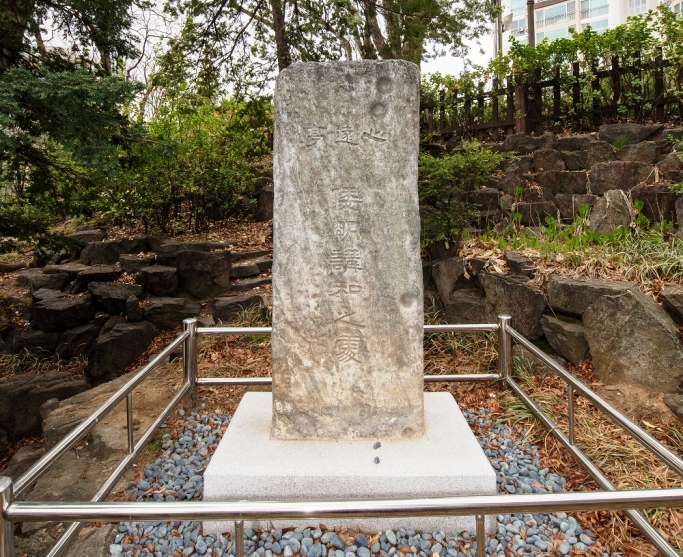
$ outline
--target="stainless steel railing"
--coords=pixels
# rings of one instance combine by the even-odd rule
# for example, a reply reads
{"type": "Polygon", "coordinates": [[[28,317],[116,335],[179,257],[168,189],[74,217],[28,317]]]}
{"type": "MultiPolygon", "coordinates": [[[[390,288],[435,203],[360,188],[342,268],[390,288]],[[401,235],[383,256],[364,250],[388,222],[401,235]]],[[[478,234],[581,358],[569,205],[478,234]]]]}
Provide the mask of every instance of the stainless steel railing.
{"type": "MultiPolygon", "coordinates": [[[[498,333],[499,373],[425,376],[425,382],[501,381],[518,396],[588,472],[605,491],[599,492],[532,495],[506,495],[420,499],[349,501],[227,502],[133,502],[111,503],[103,501],[173,409],[186,396],[189,407],[196,405],[196,387],[208,385],[272,385],[271,377],[243,378],[197,378],[198,337],[204,335],[269,335],[273,330],[269,327],[198,327],[196,318],[183,321],[183,332],[93,413],[37,462],[14,485],[10,478],[0,477],[0,557],[14,557],[13,523],[24,521],[74,521],[51,550],[47,557],[60,557],[78,533],[83,522],[145,520],[235,520],[236,539],[240,539],[244,520],[283,518],[291,519],[382,516],[390,517],[458,515],[476,516],[477,556],[485,556],[484,514],[587,510],[624,510],[644,534],[664,556],[677,557],[678,553],[637,509],[683,507],[683,489],[643,490],[619,491],[574,443],[574,393],[580,394],[679,474],[683,475],[683,460],[606,402],[511,327],[510,316],[500,315],[496,324],[454,325],[425,325],[425,333],[486,331],[498,333]],[[88,503],[37,502],[15,502],[41,476],[55,460],[67,452],[125,397],[128,429],[128,454],[88,503]],[[569,436],[564,434],[512,377],[513,338],[568,383],[569,436]],[[152,425],[135,442],[133,430],[133,390],[159,366],[182,342],[184,383],[152,425]]],[[[236,557],[243,557],[242,543],[236,546],[236,557]]]]}

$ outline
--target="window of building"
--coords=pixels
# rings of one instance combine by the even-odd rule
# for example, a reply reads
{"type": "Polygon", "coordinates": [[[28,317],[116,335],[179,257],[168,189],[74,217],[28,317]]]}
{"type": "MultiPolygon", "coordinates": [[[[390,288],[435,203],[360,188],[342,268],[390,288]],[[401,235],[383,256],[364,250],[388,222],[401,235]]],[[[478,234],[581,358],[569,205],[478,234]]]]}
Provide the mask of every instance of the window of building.
{"type": "Polygon", "coordinates": [[[647,0],[629,0],[629,15],[636,15],[641,13],[645,13],[647,10],[647,0]]]}
{"type": "Polygon", "coordinates": [[[593,31],[600,32],[607,30],[609,28],[608,24],[609,20],[607,19],[602,19],[602,20],[591,22],[585,25],[584,28],[587,27],[591,27],[593,31]]]}
{"type": "Polygon", "coordinates": [[[513,18],[514,17],[526,14],[527,10],[526,4],[526,0],[511,0],[511,6],[513,18]]]}
{"type": "Polygon", "coordinates": [[[543,39],[547,39],[551,41],[558,38],[562,38],[570,36],[569,30],[574,27],[567,26],[547,31],[541,32],[536,33],[536,42],[538,43],[542,41],[543,39]]]}
{"type": "Polygon", "coordinates": [[[608,4],[608,0],[581,0],[581,18],[584,19],[598,16],[607,14],[609,9],[608,4]]]}
{"type": "Polygon", "coordinates": [[[545,9],[536,11],[536,26],[540,27],[552,25],[564,21],[570,21],[575,19],[575,2],[568,2],[568,3],[556,5],[545,9]]]}
{"type": "Polygon", "coordinates": [[[672,6],[672,11],[677,14],[680,14],[683,6],[683,2],[680,2],[672,6]]]}

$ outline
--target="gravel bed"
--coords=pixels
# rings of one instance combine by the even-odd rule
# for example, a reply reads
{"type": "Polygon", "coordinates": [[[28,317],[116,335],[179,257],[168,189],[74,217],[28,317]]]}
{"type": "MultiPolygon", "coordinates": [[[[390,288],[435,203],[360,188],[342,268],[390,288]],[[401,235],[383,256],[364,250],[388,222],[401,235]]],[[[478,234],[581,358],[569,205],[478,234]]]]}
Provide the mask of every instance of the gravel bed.
{"type": "MultiPolygon", "coordinates": [[[[300,532],[275,530],[260,532],[245,529],[245,556],[253,557],[476,557],[476,543],[473,534],[464,532],[457,535],[443,532],[419,533],[409,528],[400,528],[371,536],[360,534],[351,539],[337,532],[310,528],[300,532]]],[[[145,468],[144,478],[126,485],[129,499],[164,501],[201,499],[203,488],[202,474],[229,421],[226,415],[190,413],[186,418],[181,410],[177,431],[163,435],[162,454],[145,468]]],[[[574,518],[564,513],[549,514],[497,515],[496,535],[487,537],[486,554],[493,557],[548,555],[554,557],[562,555],[586,555],[607,557],[591,531],[582,529],[574,518]]],[[[496,471],[499,491],[510,493],[543,493],[564,491],[567,480],[541,466],[537,447],[523,442],[525,431],[520,435],[504,424],[492,424],[487,409],[462,411],[475,431],[486,432],[476,436],[496,471]]],[[[142,555],[185,557],[196,555],[215,557],[234,554],[234,544],[229,536],[202,536],[200,522],[133,522],[120,524],[115,538],[109,549],[112,557],[135,557],[142,555]]]]}

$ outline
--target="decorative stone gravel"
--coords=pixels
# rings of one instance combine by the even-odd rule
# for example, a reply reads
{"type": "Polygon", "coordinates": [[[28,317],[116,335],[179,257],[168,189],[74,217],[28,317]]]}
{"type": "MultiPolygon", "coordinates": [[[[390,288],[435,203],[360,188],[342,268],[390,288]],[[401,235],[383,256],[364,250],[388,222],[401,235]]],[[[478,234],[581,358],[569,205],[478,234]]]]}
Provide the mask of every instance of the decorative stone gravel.
{"type": "MultiPolygon", "coordinates": [[[[465,532],[455,535],[443,532],[419,533],[411,529],[401,528],[369,536],[358,534],[352,540],[335,532],[309,528],[301,532],[275,530],[262,532],[245,529],[245,557],[443,557],[476,557],[476,543],[474,535],[465,532]]],[[[127,484],[126,489],[130,500],[201,500],[203,489],[203,473],[229,421],[226,415],[192,413],[184,419],[186,412],[180,411],[181,421],[177,422],[178,430],[162,435],[162,455],[146,467],[143,478],[127,484]]],[[[486,554],[493,557],[549,555],[554,557],[585,554],[609,557],[598,548],[593,531],[582,529],[574,518],[564,513],[550,514],[498,515],[496,537],[487,537],[486,554]]],[[[492,425],[487,409],[463,411],[496,472],[499,491],[510,493],[543,493],[564,491],[567,480],[541,466],[537,447],[524,442],[525,430],[520,434],[505,424],[492,425]]],[[[142,555],[185,557],[196,555],[218,557],[235,554],[234,543],[226,536],[202,536],[200,522],[151,522],[147,523],[121,523],[113,543],[109,549],[112,557],[136,557],[142,555]]]]}

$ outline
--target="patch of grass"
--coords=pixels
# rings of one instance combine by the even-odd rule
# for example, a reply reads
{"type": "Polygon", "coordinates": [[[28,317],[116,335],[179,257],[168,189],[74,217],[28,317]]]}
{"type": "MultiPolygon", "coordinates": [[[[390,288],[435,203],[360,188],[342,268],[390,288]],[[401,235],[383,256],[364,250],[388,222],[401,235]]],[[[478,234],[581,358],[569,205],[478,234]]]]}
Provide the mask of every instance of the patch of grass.
{"type": "Polygon", "coordinates": [[[155,437],[150,443],[148,446],[148,449],[150,453],[156,453],[161,449],[163,442],[161,438],[162,437],[155,437]]]}

